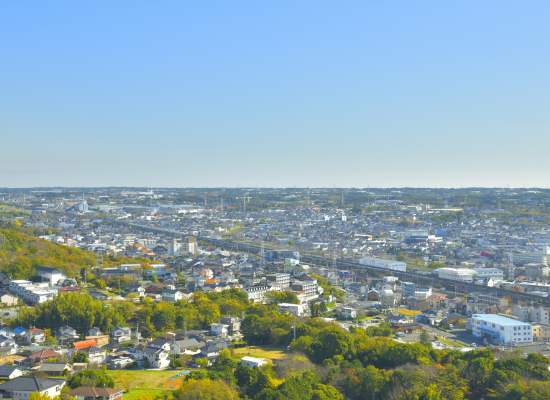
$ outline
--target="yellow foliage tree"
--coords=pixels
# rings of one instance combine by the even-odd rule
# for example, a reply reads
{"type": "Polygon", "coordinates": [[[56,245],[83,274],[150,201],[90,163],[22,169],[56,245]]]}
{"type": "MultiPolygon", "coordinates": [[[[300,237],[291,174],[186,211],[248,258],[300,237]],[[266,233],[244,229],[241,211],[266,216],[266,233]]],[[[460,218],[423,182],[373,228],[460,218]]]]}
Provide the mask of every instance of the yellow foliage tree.
{"type": "Polygon", "coordinates": [[[238,392],[222,381],[214,381],[209,379],[197,380],[190,379],[183,384],[176,392],[176,396],[178,400],[234,400],[239,399],[238,392]]]}

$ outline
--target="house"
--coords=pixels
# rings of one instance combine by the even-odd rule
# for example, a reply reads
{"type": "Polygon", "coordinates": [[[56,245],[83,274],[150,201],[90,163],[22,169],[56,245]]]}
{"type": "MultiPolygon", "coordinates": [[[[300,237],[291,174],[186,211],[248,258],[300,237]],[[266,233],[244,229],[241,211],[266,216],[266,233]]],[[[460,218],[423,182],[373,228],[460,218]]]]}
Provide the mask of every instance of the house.
{"type": "Polygon", "coordinates": [[[48,282],[51,286],[57,285],[60,280],[67,278],[60,270],[56,268],[46,267],[36,267],[36,271],[35,275],[41,277],[43,282],[48,282]]]}
{"type": "Polygon", "coordinates": [[[114,341],[118,343],[127,342],[131,340],[131,329],[128,327],[117,327],[115,328],[114,328],[111,335],[114,341]]]}
{"type": "Polygon", "coordinates": [[[122,400],[124,389],[117,389],[97,387],[86,387],[82,386],[65,393],[66,396],[71,396],[78,400],[122,400]]]}
{"type": "Polygon", "coordinates": [[[230,335],[234,335],[234,334],[239,332],[240,330],[240,321],[238,317],[234,316],[225,316],[227,317],[223,317],[220,319],[220,323],[225,324],[229,326],[228,330],[228,334],[230,335]]]}
{"type": "Polygon", "coordinates": [[[103,332],[99,329],[101,328],[93,327],[89,329],[87,334],[89,335],[87,336],[102,336],[103,334],[103,332]]]}
{"type": "Polygon", "coordinates": [[[218,340],[212,340],[208,342],[205,346],[201,348],[199,353],[194,356],[196,358],[204,358],[208,359],[209,364],[213,362],[219,355],[219,352],[228,348],[228,342],[223,339],[218,340]]]}
{"type": "Polygon", "coordinates": [[[342,308],[337,310],[337,313],[338,311],[340,317],[348,319],[355,318],[357,315],[357,310],[353,308],[348,307],[344,307],[342,308]]]}
{"type": "Polygon", "coordinates": [[[6,364],[2,364],[4,365],[0,365],[0,379],[13,379],[22,376],[22,371],[18,368],[10,366],[6,364]]]}
{"type": "Polygon", "coordinates": [[[0,347],[16,347],[15,340],[12,338],[1,335],[0,336],[0,347]]]}
{"type": "Polygon", "coordinates": [[[88,294],[95,300],[106,300],[110,297],[106,294],[98,291],[89,291],[88,294]]]}
{"type": "Polygon", "coordinates": [[[55,333],[55,337],[62,343],[67,342],[65,341],[70,341],[79,339],[79,336],[76,331],[72,328],[68,326],[61,326],[55,333]]]}
{"type": "Polygon", "coordinates": [[[219,336],[223,335],[227,335],[229,331],[229,325],[218,323],[212,323],[211,326],[211,330],[212,334],[219,336]]]}
{"type": "Polygon", "coordinates": [[[28,330],[30,329],[25,330],[25,337],[32,343],[37,343],[39,344],[44,342],[45,340],[45,331],[37,328],[31,328],[33,329],[28,330]]]}
{"type": "Polygon", "coordinates": [[[125,290],[125,294],[134,293],[138,294],[139,297],[144,297],[145,295],[145,289],[142,285],[136,284],[132,284],[134,285],[128,285],[125,290]]]}
{"type": "Polygon", "coordinates": [[[167,301],[174,302],[183,299],[184,297],[182,292],[178,290],[167,289],[163,289],[162,292],[162,299],[163,301],[167,301]]]}
{"type": "Polygon", "coordinates": [[[183,340],[176,340],[171,342],[170,349],[170,353],[173,355],[180,355],[186,353],[191,353],[193,349],[197,349],[196,352],[201,347],[205,345],[205,342],[201,342],[194,338],[183,340]]]}
{"type": "Polygon", "coordinates": [[[43,396],[47,396],[51,398],[54,398],[61,395],[61,391],[67,382],[62,379],[46,379],[35,377],[18,377],[0,385],[0,396],[3,398],[10,398],[16,400],[28,400],[29,396],[34,393],[38,393],[43,396]]]}
{"type": "Polygon", "coordinates": [[[168,367],[170,362],[169,351],[162,348],[158,348],[152,347],[147,346],[144,350],[145,356],[149,362],[151,368],[157,368],[162,369],[168,367]]]}
{"type": "Polygon", "coordinates": [[[379,293],[378,291],[373,289],[374,290],[370,290],[367,294],[367,299],[370,301],[379,301],[380,299],[379,293]]]}
{"type": "Polygon", "coordinates": [[[412,298],[413,299],[409,298],[405,300],[407,304],[411,310],[422,311],[429,310],[430,306],[428,302],[423,300],[412,298]]]}
{"type": "Polygon", "coordinates": [[[422,325],[412,322],[408,322],[410,323],[398,323],[392,324],[391,328],[394,332],[395,333],[401,332],[405,334],[416,333],[422,331],[422,325]]]}
{"type": "Polygon", "coordinates": [[[51,376],[63,376],[66,371],[70,373],[74,370],[71,364],[64,362],[45,362],[39,366],[38,371],[45,373],[51,376]]]}
{"type": "Polygon", "coordinates": [[[94,340],[98,346],[101,346],[105,345],[109,343],[109,336],[107,335],[99,335],[97,336],[86,336],[85,339],[88,340],[94,340]]]}
{"type": "Polygon", "coordinates": [[[4,305],[9,306],[13,306],[17,305],[18,301],[18,298],[9,293],[4,291],[0,291],[0,302],[4,305]]]}
{"type": "Polygon", "coordinates": [[[263,365],[269,364],[267,360],[253,357],[246,356],[241,358],[241,360],[240,365],[245,366],[252,368],[256,367],[259,368],[263,365]]]}
{"type": "Polygon", "coordinates": [[[106,349],[101,348],[96,346],[90,346],[92,347],[87,347],[77,351],[87,354],[88,359],[90,364],[100,364],[104,362],[106,358],[107,354],[106,353],[106,349]]]}
{"type": "Polygon", "coordinates": [[[167,351],[169,351],[171,347],[171,341],[167,339],[159,338],[157,338],[153,340],[146,343],[146,347],[151,347],[159,349],[163,349],[167,351]]]}
{"type": "Polygon", "coordinates": [[[10,329],[6,327],[0,327],[0,335],[10,338],[15,338],[16,335],[13,330],[10,329]]]}
{"type": "Polygon", "coordinates": [[[396,304],[395,296],[393,291],[388,289],[381,289],[379,293],[380,299],[380,303],[382,308],[393,308],[396,304]]]}
{"type": "Polygon", "coordinates": [[[48,359],[53,358],[57,358],[60,354],[54,351],[50,350],[42,350],[37,352],[30,354],[27,358],[13,361],[15,364],[19,365],[23,368],[27,368],[32,366],[39,365],[46,361],[48,359]]]}

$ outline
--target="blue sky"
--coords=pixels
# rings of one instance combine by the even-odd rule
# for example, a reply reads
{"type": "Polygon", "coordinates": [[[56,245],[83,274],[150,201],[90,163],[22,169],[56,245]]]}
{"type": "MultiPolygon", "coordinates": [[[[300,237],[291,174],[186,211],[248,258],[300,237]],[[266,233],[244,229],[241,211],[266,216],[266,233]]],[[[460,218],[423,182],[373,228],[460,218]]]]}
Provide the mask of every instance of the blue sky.
{"type": "Polygon", "coordinates": [[[194,187],[232,186],[443,187],[476,186],[547,187],[547,156],[550,146],[549,1],[371,2],[366,1],[188,2],[151,1],[39,2],[1,2],[0,8],[0,187],[58,186],[149,186],[194,187]]]}

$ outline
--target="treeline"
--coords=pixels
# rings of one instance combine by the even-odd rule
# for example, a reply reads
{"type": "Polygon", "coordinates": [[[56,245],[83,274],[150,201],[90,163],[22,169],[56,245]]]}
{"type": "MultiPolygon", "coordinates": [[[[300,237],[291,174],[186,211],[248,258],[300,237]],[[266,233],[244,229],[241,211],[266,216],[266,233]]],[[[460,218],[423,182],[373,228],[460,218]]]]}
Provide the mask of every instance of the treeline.
{"type": "MultiPolygon", "coordinates": [[[[29,279],[35,275],[36,267],[54,267],[60,269],[66,276],[81,279],[81,272],[85,269],[90,272],[95,265],[96,258],[93,252],[67,246],[39,239],[25,232],[35,231],[15,225],[3,223],[7,227],[0,230],[0,235],[5,235],[5,243],[0,248],[0,271],[10,277],[16,279],[29,279]]],[[[104,256],[104,267],[111,267],[118,266],[122,263],[135,263],[134,259],[129,259],[122,257],[104,256]]],[[[45,233],[37,232],[41,235],[45,233]]]]}

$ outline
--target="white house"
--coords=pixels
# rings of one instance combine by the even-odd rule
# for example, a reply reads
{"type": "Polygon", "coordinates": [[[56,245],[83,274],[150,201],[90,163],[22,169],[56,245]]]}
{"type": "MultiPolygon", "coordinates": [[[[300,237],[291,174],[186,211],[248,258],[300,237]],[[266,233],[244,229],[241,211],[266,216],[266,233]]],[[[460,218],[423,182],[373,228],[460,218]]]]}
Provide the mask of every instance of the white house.
{"type": "Polygon", "coordinates": [[[120,343],[122,342],[126,342],[131,340],[131,329],[128,327],[118,327],[114,328],[111,334],[113,341],[120,343]]]}
{"type": "Polygon", "coordinates": [[[357,315],[357,310],[353,308],[348,307],[345,307],[341,308],[339,313],[341,317],[346,318],[355,318],[357,315]]]}
{"type": "Polygon", "coordinates": [[[43,282],[47,282],[51,285],[55,285],[61,280],[67,278],[59,269],[48,267],[36,267],[36,275],[41,277],[43,282]]]}
{"type": "Polygon", "coordinates": [[[247,366],[251,368],[255,367],[259,368],[263,365],[269,364],[267,360],[253,357],[246,356],[241,358],[241,360],[240,364],[243,366],[247,366]]]}
{"type": "Polygon", "coordinates": [[[227,335],[229,332],[229,325],[218,323],[212,323],[211,326],[211,330],[212,334],[214,334],[218,336],[225,335],[223,334],[227,335]]]}
{"type": "Polygon", "coordinates": [[[150,364],[150,368],[157,368],[162,369],[168,367],[170,362],[169,352],[162,348],[148,347],[143,350],[150,364]]]}
{"type": "Polygon", "coordinates": [[[282,312],[286,311],[294,315],[295,316],[302,316],[304,312],[303,307],[303,306],[298,304],[284,303],[280,303],[277,305],[279,311],[282,312]]]}

